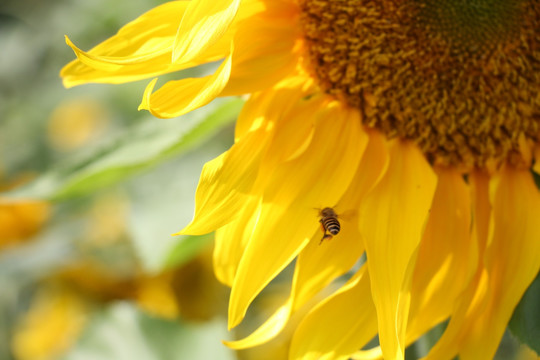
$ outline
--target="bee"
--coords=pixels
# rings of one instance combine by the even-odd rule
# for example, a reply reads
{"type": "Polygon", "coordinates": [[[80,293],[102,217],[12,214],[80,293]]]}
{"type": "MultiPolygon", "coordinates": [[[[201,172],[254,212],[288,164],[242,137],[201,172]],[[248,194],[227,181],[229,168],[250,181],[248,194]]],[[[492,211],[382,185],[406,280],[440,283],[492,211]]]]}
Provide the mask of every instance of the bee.
{"type": "Polygon", "coordinates": [[[321,243],[326,239],[330,240],[336,235],[340,232],[340,223],[338,220],[338,216],[334,210],[329,207],[325,207],[327,208],[322,209],[319,214],[320,218],[319,222],[321,223],[321,227],[324,234],[320,242],[321,243]]]}

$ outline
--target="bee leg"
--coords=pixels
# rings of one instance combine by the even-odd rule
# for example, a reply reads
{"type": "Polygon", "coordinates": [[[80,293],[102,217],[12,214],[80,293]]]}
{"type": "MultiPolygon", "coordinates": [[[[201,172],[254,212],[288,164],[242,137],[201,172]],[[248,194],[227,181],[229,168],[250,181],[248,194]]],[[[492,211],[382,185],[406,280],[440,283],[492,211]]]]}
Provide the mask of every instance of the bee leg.
{"type": "Polygon", "coordinates": [[[324,227],[322,219],[319,220],[319,221],[321,224],[321,231],[323,232],[323,236],[320,241],[319,245],[324,241],[327,235],[325,227],[324,227]]]}
{"type": "Polygon", "coordinates": [[[323,241],[327,239],[329,240],[333,238],[334,237],[330,234],[326,234],[326,231],[323,235],[322,239],[320,241],[319,245],[322,244],[323,241]]]}

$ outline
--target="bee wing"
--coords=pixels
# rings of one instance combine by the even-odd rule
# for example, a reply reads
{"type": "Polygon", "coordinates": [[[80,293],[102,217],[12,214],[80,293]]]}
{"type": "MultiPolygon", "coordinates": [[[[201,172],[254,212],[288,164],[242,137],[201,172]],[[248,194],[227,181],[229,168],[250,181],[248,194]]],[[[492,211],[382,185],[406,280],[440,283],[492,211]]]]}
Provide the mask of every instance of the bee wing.
{"type": "Polygon", "coordinates": [[[338,219],[341,219],[346,221],[350,221],[358,215],[358,210],[354,209],[349,209],[343,212],[339,213],[338,214],[338,219]]]}

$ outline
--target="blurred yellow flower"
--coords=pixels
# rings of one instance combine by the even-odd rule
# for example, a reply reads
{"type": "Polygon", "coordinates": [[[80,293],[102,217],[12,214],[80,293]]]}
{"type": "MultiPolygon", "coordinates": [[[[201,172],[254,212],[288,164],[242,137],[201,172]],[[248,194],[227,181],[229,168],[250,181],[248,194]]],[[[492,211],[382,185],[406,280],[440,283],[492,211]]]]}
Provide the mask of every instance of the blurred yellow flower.
{"type": "Polygon", "coordinates": [[[113,191],[109,191],[99,195],[94,199],[88,212],[88,216],[89,222],[87,226],[87,230],[86,241],[93,246],[106,246],[112,243],[122,240],[126,235],[128,228],[128,220],[130,208],[130,204],[126,195],[122,193],[113,191]]]}
{"type": "Polygon", "coordinates": [[[76,294],[65,288],[55,288],[42,288],[33,300],[30,309],[20,322],[19,327],[16,331],[13,340],[13,352],[17,360],[39,360],[56,359],[68,349],[75,342],[87,319],[88,304],[76,294]]]}
{"type": "Polygon", "coordinates": [[[102,104],[96,100],[83,98],[79,98],[66,101],[57,106],[51,114],[49,119],[47,132],[49,142],[54,149],[61,151],[69,151],[80,147],[86,144],[97,136],[103,129],[108,121],[108,115],[102,104]]]}
{"type": "Polygon", "coordinates": [[[87,260],[65,267],[50,277],[44,280],[32,299],[28,311],[18,319],[12,342],[13,352],[17,360],[48,360],[57,359],[75,344],[88,320],[94,312],[115,301],[121,300],[134,302],[142,310],[155,316],[170,319],[181,318],[187,321],[202,321],[209,320],[222,312],[226,293],[223,285],[219,284],[212,274],[211,267],[211,252],[203,251],[201,255],[180,267],[155,275],[145,274],[135,269],[132,275],[122,275],[115,273],[113,268],[87,260]]]}
{"type": "Polygon", "coordinates": [[[50,207],[46,202],[37,200],[10,200],[0,198],[0,249],[17,243],[35,234],[43,225],[48,218],[50,213],[50,207]]]}
{"type": "Polygon", "coordinates": [[[11,199],[2,196],[1,192],[14,189],[32,179],[35,175],[28,173],[19,174],[12,180],[8,181],[3,178],[2,168],[0,164],[0,250],[6,247],[16,244],[29,238],[38,232],[49,218],[51,214],[51,210],[50,205],[46,201],[34,199],[11,199]]]}
{"type": "Polygon", "coordinates": [[[78,57],[61,71],[66,87],[91,82],[118,83],[146,78],[223,59],[214,75],[170,81],[154,92],[156,78],[147,86],[140,107],[159,117],[177,117],[210,102],[217,96],[250,94],[237,123],[234,146],[227,152],[205,165],[196,195],[195,217],[182,234],[202,234],[217,230],[214,264],[217,277],[232,288],[229,307],[229,327],[240,324],[251,302],[271,280],[296,258],[290,298],[253,334],[228,346],[242,348],[259,345],[278,335],[294,312],[335,279],[349,271],[365,252],[367,260],[344,286],[311,309],[295,330],[289,352],[290,359],[404,358],[405,347],[440,322],[449,320],[445,331],[426,359],[492,359],[513,309],[540,269],[540,229],[535,221],[540,214],[540,195],[530,171],[540,172],[537,161],[540,135],[540,40],[536,32],[540,23],[540,4],[533,0],[514,2],[477,2],[282,0],[198,0],[189,2],[173,1],[157,7],[122,28],[119,33],[86,53],[67,40],[78,57]],[[338,217],[327,218],[319,209],[333,208],[338,217]],[[378,334],[380,347],[363,349],[378,334]]]}
{"type": "Polygon", "coordinates": [[[103,304],[118,300],[134,301],[145,312],[164,318],[172,319],[180,317],[185,320],[192,321],[208,321],[226,310],[223,306],[226,295],[226,288],[215,279],[212,272],[211,254],[208,250],[203,251],[190,261],[176,268],[167,270],[156,274],[147,274],[136,266],[121,274],[115,267],[106,262],[100,262],[95,259],[87,258],[65,267],[55,274],[51,280],[58,282],[78,293],[83,298],[90,302],[103,304]]]}
{"type": "Polygon", "coordinates": [[[173,319],[178,317],[179,313],[178,303],[176,301],[172,285],[171,286],[172,273],[166,273],[155,276],[142,278],[138,283],[136,298],[137,304],[146,311],[155,315],[165,318],[173,319]]]}
{"type": "Polygon", "coordinates": [[[180,316],[184,319],[190,321],[209,321],[217,316],[220,316],[226,313],[226,301],[228,294],[228,289],[216,280],[212,268],[212,254],[211,247],[203,250],[195,258],[172,271],[172,276],[170,280],[170,285],[173,290],[174,296],[179,308],[180,316]]]}

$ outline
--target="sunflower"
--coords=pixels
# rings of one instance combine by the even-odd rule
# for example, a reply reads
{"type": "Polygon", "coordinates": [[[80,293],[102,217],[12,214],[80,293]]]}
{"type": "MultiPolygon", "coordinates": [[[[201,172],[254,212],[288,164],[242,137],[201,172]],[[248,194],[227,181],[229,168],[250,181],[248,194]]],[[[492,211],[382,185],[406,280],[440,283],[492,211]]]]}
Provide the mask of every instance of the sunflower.
{"type": "Polygon", "coordinates": [[[188,2],[174,1],[158,6],[122,28],[117,34],[86,53],[67,40],[78,57],[60,72],[67,87],[90,82],[124,83],[221,60],[213,75],[169,81],[155,91],[156,78],[147,85],[140,107],[159,117],[178,117],[221,96],[249,95],[236,125],[234,146],[204,166],[196,195],[195,218],[180,234],[203,234],[216,231],[214,266],[218,279],[231,287],[228,326],[232,328],[242,321],[251,302],[272,279],[294,260],[295,267],[289,299],[249,337],[227,344],[237,349],[259,345],[278,335],[293,314],[340,275],[355,272],[343,286],[310,309],[293,334],[289,354],[290,359],[403,359],[405,348],[436,325],[447,322],[444,332],[425,359],[492,359],[516,304],[540,269],[540,229],[536,222],[540,213],[540,195],[533,178],[540,168],[535,158],[540,156],[540,3],[536,0],[438,0],[196,0],[188,2]],[[329,233],[321,209],[332,208],[339,232],[329,233]],[[365,347],[377,335],[379,346],[365,347]]]}

